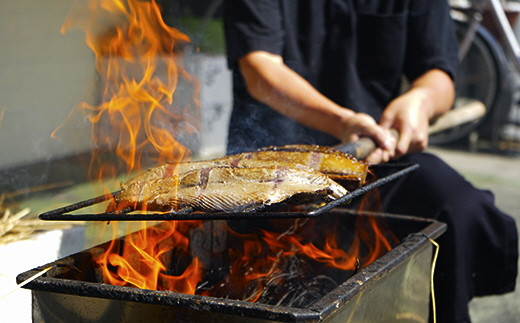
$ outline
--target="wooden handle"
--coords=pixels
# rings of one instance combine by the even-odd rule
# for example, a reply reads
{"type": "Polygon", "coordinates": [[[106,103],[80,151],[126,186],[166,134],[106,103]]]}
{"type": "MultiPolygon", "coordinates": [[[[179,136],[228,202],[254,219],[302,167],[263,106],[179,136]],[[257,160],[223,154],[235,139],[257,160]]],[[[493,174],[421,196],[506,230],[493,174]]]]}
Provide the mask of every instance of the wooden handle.
{"type": "Polygon", "coordinates": [[[462,105],[451,110],[446,113],[438,118],[429,128],[429,133],[430,135],[470,122],[477,120],[485,115],[486,111],[486,107],[482,102],[475,100],[460,99],[457,103],[462,105]]]}
{"type": "MultiPolygon", "coordinates": [[[[375,150],[377,146],[375,142],[372,138],[368,137],[364,137],[354,142],[342,144],[335,146],[334,148],[351,155],[360,160],[365,159],[371,153],[375,150]]],[[[391,129],[391,133],[395,138],[397,140],[399,136],[398,130],[391,129]]]]}
{"type": "Polygon", "coordinates": [[[353,156],[357,159],[361,160],[367,157],[371,152],[375,150],[376,146],[375,142],[371,138],[367,137],[364,137],[356,141],[338,145],[333,147],[345,153],[349,154],[353,156]]]}

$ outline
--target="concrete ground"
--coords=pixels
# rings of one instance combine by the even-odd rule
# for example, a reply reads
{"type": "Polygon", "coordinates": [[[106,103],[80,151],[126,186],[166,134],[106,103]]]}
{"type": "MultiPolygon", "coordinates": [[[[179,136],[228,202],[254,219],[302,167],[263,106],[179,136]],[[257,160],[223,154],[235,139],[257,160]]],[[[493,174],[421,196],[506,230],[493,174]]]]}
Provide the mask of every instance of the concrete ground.
{"type": "MultiPolygon", "coordinates": [[[[517,220],[517,228],[520,228],[520,155],[514,156],[468,152],[457,150],[451,150],[434,147],[428,150],[439,156],[458,171],[476,187],[492,191],[495,195],[497,206],[517,220]]],[[[503,295],[475,298],[470,304],[470,312],[473,323],[509,323],[520,322],[520,278],[517,276],[517,287],[515,292],[503,295]]]]}

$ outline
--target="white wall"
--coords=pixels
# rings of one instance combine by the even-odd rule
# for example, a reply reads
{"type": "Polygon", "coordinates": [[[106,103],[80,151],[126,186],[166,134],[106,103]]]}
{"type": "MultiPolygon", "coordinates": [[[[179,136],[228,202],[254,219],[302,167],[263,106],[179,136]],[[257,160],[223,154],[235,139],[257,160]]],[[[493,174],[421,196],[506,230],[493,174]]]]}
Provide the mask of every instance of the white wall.
{"type": "Polygon", "coordinates": [[[74,30],[64,35],[60,34],[60,28],[73,1],[67,0],[48,0],[42,1],[24,0],[0,1],[0,150],[0,169],[47,160],[89,150],[90,129],[88,123],[77,116],[61,133],[62,140],[50,139],[51,132],[60,125],[78,102],[86,100],[94,94],[96,78],[93,55],[84,42],[84,34],[78,30],[74,30]]]}
{"type": "Polygon", "coordinates": [[[232,103],[232,78],[231,73],[227,67],[227,62],[225,56],[210,56],[200,55],[194,59],[199,67],[197,75],[201,83],[201,92],[200,96],[201,112],[201,142],[199,154],[199,159],[205,159],[219,157],[226,153],[226,146],[227,130],[232,103]]]}
{"type": "MultiPolygon", "coordinates": [[[[78,102],[85,101],[96,104],[95,100],[99,90],[94,64],[94,55],[85,43],[83,32],[75,28],[64,35],[60,34],[60,28],[74,2],[69,0],[42,0],[0,1],[0,88],[0,170],[72,155],[90,150],[90,125],[83,114],[75,113],[70,120],[66,118],[78,102]],[[67,120],[57,140],[50,138],[50,133],[67,120]]],[[[208,157],[224,154],[227,122],[231,101],[231,79],[223,56],[208,56],[199,54],[186,59],[201,82],[201,121],[203,129],[199,135],[200,143],[200,157],[208,157]]]]}

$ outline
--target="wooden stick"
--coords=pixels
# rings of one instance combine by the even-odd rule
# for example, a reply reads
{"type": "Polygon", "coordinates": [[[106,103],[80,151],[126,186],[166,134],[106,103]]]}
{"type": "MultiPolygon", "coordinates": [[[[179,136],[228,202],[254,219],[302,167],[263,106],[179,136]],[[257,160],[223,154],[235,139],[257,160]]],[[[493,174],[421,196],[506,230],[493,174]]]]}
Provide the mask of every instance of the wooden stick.
{"type": "Polygon", "coordinates": [[[485,115],[486,111],[486,107],[482,102],[475,100],[465,100],[461,102],[463,105],[459,107],[454,108],[438,118],[429,128],[429,135],[434,134],[466,123],[475,121],[479,119],[485,115]]]}

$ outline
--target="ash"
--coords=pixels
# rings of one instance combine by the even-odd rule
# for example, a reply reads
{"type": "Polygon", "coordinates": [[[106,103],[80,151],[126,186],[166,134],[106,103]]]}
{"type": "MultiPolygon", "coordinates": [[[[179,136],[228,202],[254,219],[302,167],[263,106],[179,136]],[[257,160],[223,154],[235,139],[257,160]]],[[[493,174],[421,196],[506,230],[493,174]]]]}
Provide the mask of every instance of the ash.
{"type": "Polygon", "coordinates": [[[308,307],[331,291],[339,285],[336,280],[341,276],[341,282],[355,273],[338,270],[327,269],[336,272],[330,275],[319,274],[321,265],[302,256],[293,255],[289,257],[284,257],[273,272],[264,277],[253,280],[243,286],[243,282],[238,282],[232,278],[230,267],[211,270],[206,276],[205,281],[198,285],[197,294],[228,299],[242,300],[272,305],[302,308],[308,307]]]}

